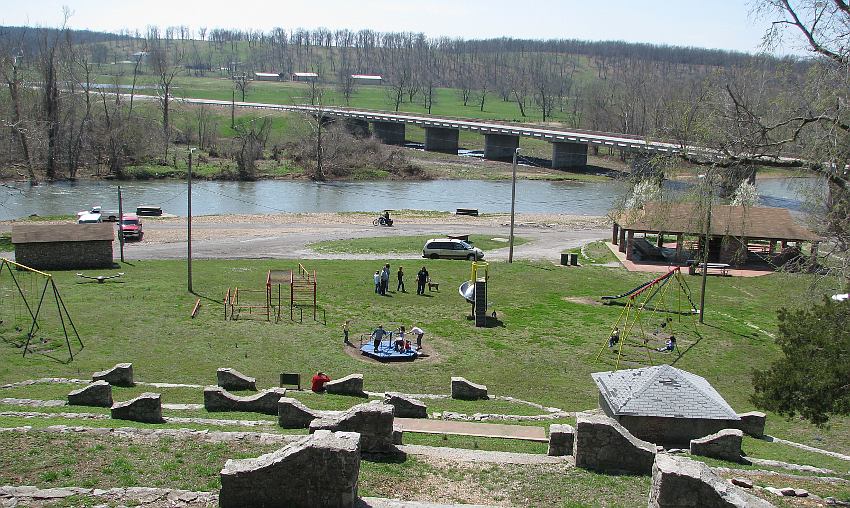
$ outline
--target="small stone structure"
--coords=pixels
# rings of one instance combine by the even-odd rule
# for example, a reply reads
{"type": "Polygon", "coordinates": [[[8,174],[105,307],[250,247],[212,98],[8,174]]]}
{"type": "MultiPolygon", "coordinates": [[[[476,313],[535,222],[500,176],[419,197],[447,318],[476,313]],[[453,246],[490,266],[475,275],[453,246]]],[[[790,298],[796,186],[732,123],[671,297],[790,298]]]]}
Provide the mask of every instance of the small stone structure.
{"type": "Polygon", "coordinates": [[[769,508],[773,505],[725,481],[714,473],[707,465],[687,458],[658,453],[652,471],[652,485],[648,506],[652,508],[681,508],[685,507],[722,508],[748,507],[755,508],[769,508]]]}
{"type": "Polygon", "coordinates": [[[552,424],[549,428],[549,435],[548,456],[559,456],[572,455],[575,435],[575,431],[572,426],[564,424],[552,424]]]}
{"type": "Polygon", "coordinates": [[[276,507],[310,508],[317,507],[335,507],[346,508],[355,506],[358,498],[357,485],[360,466],[360,450],[358,433],[318,431],[313,434],[277,451],[253,459],[228,460],[221,472],[221,487],[218,505],[223,508],[276,507]]]}
{"type": "Polygon", "coordinates": [[[15,258],[18,263],[40,270],[58,270],[104,268],[113,268],[113,251],[114,229],[113,224],[101,223],[97,224],[12,224],[12,242],[15,248],[15,258]]]}
{"type": "Polygon", "coordinates": [[[451,398],[455,399],[470,400],[481,400],[488,399],[487,387],[484,385],[476,384],[469,381],[462,377],[451,377],[451,398]]]}
{"type": "Polygon", "coordinates": [[[320,417],[318,413],[312,410],[296,399],[288,397],[281,397],[278,401],[278,419],[280,427],[285,428],[309,428],[311,422],[320,417]]]}
{"type": "Polygon", "coordinates": [[[331,394],[348,395],[360,397],[367,397],[363,389],[363,374],[352,374],[342,378],[325,383],[324,387],[327,393],[331,394]]]}
{"type": "Polygon", "coordinates": [[[116,419],[127,420],[148,423],[163,423],[162,412],[161,395],[157,393],[152,393],[146,392],[135,398],[128,401],[115,403],[111,408],[111,418],[116,419]]]}
{"type": "Polygon", "coordinates": [[[685,447],[692,439],[700,438],[727,428],[738,428],[740,424],[739,416],[705,378],[669,365],[660,365],[651,367],[595,373],[591,374],[599,389],[599,404],[604,413],[618,422],[632,434],[640,439],[667,446],[685,447]]]}
{"type": "Polygon", "coordinates": [[[103,380],[110,384],[115,386],[130,387],[134,386],[133,371],[133,363],[119,363],[110,369],[102,371],[96,372],[92,375],[93,381],[103,380]]]}
{"type": "Polygon", "coordinates": [[[204,406],[207,411],[214,412],[232,411],[249,412],[253,412],[271,415],[278,415],[278,402],[280,398],[285,396],[287,390],[279,388],[275,388],[249,396],[240,396],[234,395],[219,386],[208,386],[204,388],[204,406]]]}
{"type": "Polygon", "coordinates": [[[408,396],[395,392],[385,392],[384,403],[393,407],[393,413],[395,417],[404,418],[427,418],[427,407],[423,402],[408,396]]]}
{"type": "Polygon", "coordinates": [[[362,452],[373,452],[382,453],[394,451],[393,440],[393,408],[391,406],[377,402],[360,404],[339,415],[313,420],[309,427],[311,433],[321,430],[327,430],[359,433],[361,437],[360,444],[362,452]]]}
{"type": "Polygon", "coordinates": [[[758,411],[737,414],[740,420],[736,425],[730,425],[731,428],[736,428],[753,437],[757,438],[761,438],[764,436],[764,432],[766,421],[766,414],[758,411]]]}
{"type": "Polygon", "coordinates": [[[742,448],[743,431],[736,429],[725,429],[718,432],[702,438],[691,440],[690,445],[690,454],[714,458],[736,462],[742,462],[742,448]]]}
{"type": "Polygon", "coordinates": [[[99,380],[92,383],[83,388],[75,390],[70,392],[67,397],[69,405],[95,406],[100,407],[111,407],[113,403],[111,385],[103,380],[99,380]]]}
{"type": "Polygon", "coordinates": [[[636,438],[617,422],[607,416],[584,413],[578,413],[577,418],[574,446],[573,450],[576,466],[601,472],[621,472],[643,474],[651,474],[656,452],[656,445],[636,438]]]}
{"type": "Polygon", "coordinates": [[[257,390],[255,378],[246,376],[233,368],[219,368],[217,371],[217,385],[227,390],[257,390]]]}

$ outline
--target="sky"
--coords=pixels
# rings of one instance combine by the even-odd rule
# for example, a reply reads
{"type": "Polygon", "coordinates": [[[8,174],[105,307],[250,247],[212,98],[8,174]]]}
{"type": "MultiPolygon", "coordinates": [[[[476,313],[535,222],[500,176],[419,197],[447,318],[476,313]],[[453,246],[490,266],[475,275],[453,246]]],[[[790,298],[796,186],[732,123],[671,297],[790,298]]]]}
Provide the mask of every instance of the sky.
{"type": "Polygon", "coordinates": [[[182,0],[147,0],[140,2],[93,0],[0,0],[0,25],[60,26],[62,22],[62,6],[68,6],[73,13],[68,24],[71,28],[110,31],[126,28],[143,30],[147,25],[232,28],[269,30],[275,27],[287,29],[324,27],[338,29],[423,32],[427,35],[472,38],[506,37],[544,39],[555,38],[590,40],[612,40],[759,52],[762,35],[770,23],[751,14],[750,0],[418,0],[241,0],[237,2],[182,0]]]}

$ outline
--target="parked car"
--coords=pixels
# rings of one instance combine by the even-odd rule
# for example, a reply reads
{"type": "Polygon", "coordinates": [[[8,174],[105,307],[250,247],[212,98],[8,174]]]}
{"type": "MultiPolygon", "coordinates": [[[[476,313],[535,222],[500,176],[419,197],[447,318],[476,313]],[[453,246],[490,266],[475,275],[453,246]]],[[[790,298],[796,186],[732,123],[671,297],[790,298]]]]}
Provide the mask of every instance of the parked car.
{"type": "Polygon", "coordinates": [[[136,214],[129,213],[123,215],[121,226],[123,231],[123,238],[126,240],[142,240],[144,234],[142,222],[136,214]]]}
{"type": "Polygon", "coordinates": [[[98,223],[102,222],[100,214],[88,213],[78,214],[78,224],[89,224],[98,223]]]}
{"type": "Polygon", "coordinates": [[[444,238],[442,239],[429,239],[423,247],[423,257],[433,259],[446,258],[476,260],[480,260],[484,258],[484,254],[482,250],[471,245],[463,240],[444,238]]]}
{"type": "Polygon", "coordinates": [[[93,206],[89,211],[85,211],[77,212],[78,219],[84,215],[90,214],[93,215],[99,215],[101,219],[100,222],[117,222],[118,215],[118,211],[114,210],[105,210],[100,206],[93,206]]]}

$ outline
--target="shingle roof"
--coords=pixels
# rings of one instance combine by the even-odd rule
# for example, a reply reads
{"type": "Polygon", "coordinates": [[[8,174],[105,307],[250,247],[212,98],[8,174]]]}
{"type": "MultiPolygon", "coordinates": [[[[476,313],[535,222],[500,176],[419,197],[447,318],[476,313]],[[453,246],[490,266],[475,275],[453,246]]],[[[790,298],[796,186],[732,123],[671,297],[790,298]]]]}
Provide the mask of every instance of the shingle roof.
{"type": "Polygon", "coordinates": [[[85,224],[70,224],[12,224],[12,244],[34,243],[101,241],[107,240],[111,242],[114,238],[114,226],[109,223],[85,224]]]}
{"type": "Polygon", "coordinates": [[[605,399],[615,415],[647,416],[704,419],[739,419],[736,413],[716,390],[703,377],[666,365],[652,367],[591,374],[605,399]]]}
{"type": "MultiPolygon", "coordinates": [[[[713,205],[711,212],[710,234],[714,236],[726,236],[799,241],[819,241],[820,237],[797,223],[787,209],[764,207],[749,207],[726,205],[713,205]]],[[[696,234],[703,233],[704,226],[702,220],[704,213],[693,203],[650,202],[642,210],[624,213],[615,218],[615,222],[624,229],[639,231],[696,234]]]]}

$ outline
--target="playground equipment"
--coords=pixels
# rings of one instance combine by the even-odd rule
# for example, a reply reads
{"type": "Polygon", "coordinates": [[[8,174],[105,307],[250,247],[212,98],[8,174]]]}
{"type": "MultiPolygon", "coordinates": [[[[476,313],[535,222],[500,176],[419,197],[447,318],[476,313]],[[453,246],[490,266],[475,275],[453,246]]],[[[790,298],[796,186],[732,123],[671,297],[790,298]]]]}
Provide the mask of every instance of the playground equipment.
{"type": "Polygon", "coordinates": [[[124,272],[120,272],[116,274],[109,276],[105,276],[101,275],[97,276],[87,276],[81,273],[77,273],[76,276],[84,279],[88,279],[92,281],[99,283],[97,284],[102,284],[109,280],[116,278],[119,278],[124,275],[124,272]]]}
{"type": "Polygon", "coordinates": [[[487,309],[488,305],[487,300],[488,263],[481,261],[472,262],[471,274],[471,278],[459,286],[459,292],[462,297],[472,304],[472,314],[474,318],[476,327],[485,327],[487,324],[487,309]]]}
{"type": "MultiPolygon", "coordinates": [[[[360,334],[360,340],[359,349],[362,355],[384,362],[412,361],[419,357],[420,353],[415,350],[415,345],[409,348],[395,348],[395,342],[399,337],[394,337],[398,332],[398,330],[388,330],[385,339],[381,340],[376,351],[371,334],[360,334]]],[[[407,333],[405,340],[410,344],[412,334],[407,333]]]]}
{"type": "Polygon", "coordinates": [[[694,335],[699,335],[694,316],[699,313],[691,298],[691,293],[680,267],[674,267],[664,274],[616,296],[603,296],[602,300],[609,302],[626,298],[626,303],[608,337],[596,356],[596,362],[601,360],[606,349],[612,349],[616,354],[615,369],[619,369],[621,361],[652,365],[652,352],[661,350],[673,352],[678,349],[681,336],[677,337],[678,325],[682,323],[683,316],[690,317],[694,335]],[[671,287],[676,287],[675,308],[668,307],[668,292],[671,287]],[[653,333],[646,333],[645,321],[656,324],[653,333]],[[628,356],[631,349],[642,350],[635,356],[628,356]],[[685,312],[683,297],[689,305],[685,312]],[[649,312],[651,316],[645,317],[644,312],[649,312]],[[664,347],[655,347],[656,344],[664,344],[664,347]]]}
{"type": "Polygon", "coordinates": [[[84,346],[52,275],[0,257],[0,335],[5,339],[10,336],[17,347],[23,347],[23,357],[30,353],[39,353],[68,363],[73,360],[75,352],[72,346],[69,332],[73,334],[81,350],[84,346]],[[57,339],[60,328],[68,351],[67,360],[53,356],[55,351],[62,348],[61,340],[57,339]],[[56,307],[55,314],[49,311],[51,297],[56,307]]]}
{"type": "Polygon", "coordinates": [[[284,286],[288,286],[290,315],[290,319],[294,320],[296,308],[298,310],[299,320],[303,322],[303,308],[312,308],[313,320],[318,320],[317,287],[316,270],[310,271],[299,263],[297,272],[290,270],[268,270],[264,289],[248,289],[236,287],[227,289],[224,299],[224,319],[237,320],[241,318],[245,312],[250,319],[257,310],[257,316],[268,321],[274,316],[276,323],[282,319],[282,310],[284,302],[284,286]],[[262,293],[262,300],[256,297],[262,293]]]}

